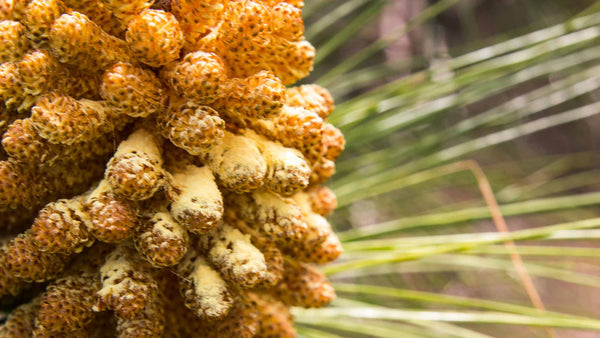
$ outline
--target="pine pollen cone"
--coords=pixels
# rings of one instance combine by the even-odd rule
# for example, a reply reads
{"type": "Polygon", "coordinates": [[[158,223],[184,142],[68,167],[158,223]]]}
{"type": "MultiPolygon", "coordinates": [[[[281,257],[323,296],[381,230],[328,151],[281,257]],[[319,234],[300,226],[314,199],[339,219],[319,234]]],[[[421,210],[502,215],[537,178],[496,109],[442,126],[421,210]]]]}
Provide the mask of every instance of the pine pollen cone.
{"type": "Polygon", "coordinates": [[[312,71],[315,49],[305,40],[301,1],[259,0],[0,0],[0,222],[6,222],[0,249],[0,297],[9,299],[14,308],[0,328],[0,337],[76,337],[83,336],[162,337],[196,336],[217,337],[295,337],[291,307],[323,307],[335,298],[335,291],[317,265],[333,262],[342,252],[341,244],[325,216],[337,208],[336,196],[323,183],[336,172],[334,162],[346,146],[342,132],[326,121],[335,107],[329,91],[315,84],[291,86],[312,71]]]}

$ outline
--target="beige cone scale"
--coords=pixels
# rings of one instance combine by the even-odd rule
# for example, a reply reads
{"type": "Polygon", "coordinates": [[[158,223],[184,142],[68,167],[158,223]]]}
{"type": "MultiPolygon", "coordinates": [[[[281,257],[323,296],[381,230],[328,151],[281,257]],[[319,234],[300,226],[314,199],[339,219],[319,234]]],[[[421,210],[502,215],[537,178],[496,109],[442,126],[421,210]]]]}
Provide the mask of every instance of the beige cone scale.
{"type": "Polygon", "coordinates": [[[316,85],[292,86],[312,70],[315,49],[305,40],[300,1],[252,0],[162,0],[0,0],[0,226],[0,300],[14,309],[0,328],[0,337],[295,337],[291,306],[322,307],[336,297],[332,286],[316,265],[332,262],[343,250],[325,216],[336,208],[336,195],[322,184],[335,172],[334,162],[345,146],[342,133],[325,120],[335,107],[329,91],[316,85]]]}

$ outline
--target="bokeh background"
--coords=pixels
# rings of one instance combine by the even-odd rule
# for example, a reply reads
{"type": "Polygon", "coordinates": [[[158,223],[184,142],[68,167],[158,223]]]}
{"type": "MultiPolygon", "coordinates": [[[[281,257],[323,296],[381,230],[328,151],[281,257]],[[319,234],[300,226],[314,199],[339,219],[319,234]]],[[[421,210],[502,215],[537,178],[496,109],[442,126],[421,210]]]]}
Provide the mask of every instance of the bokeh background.
{"type": "Polygon", "coordinates": [[[330,120],[346,134],[347,150],[337,162],[337,173],[328,184],[338,195],[339,209],[329,218],[339,232],[346,251],[339,261],[325,268],[338,290],[338,299],[327,309],[296,311],[299,332],[304,336],[412,337],[600,337],[600,192],[599,139],[600,121],[600,2],[588,0],[305,0],[306,37],[318,48],[315,71],[305,82],[315,82],[330,89],[338,106],[330,120]]]}

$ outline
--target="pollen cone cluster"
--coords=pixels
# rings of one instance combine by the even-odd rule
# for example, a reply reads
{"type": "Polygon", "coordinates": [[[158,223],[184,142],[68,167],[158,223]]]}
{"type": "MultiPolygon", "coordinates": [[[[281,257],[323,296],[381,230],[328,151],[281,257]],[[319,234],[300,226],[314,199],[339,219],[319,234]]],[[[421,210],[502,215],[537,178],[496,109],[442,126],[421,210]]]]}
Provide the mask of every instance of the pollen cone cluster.
{"type": "Polygon", "coordinates": [[[263,0],[175,0],[169,1],[123,0],[0,0],[0,211],[0,295],[2,304],[11,304],[12,311],[0,330],[0,337],[253,337],[288,337],[296,335],[289,307],[322,307],[336,296],[332,287],[316,266],[333,261],[341,252],[341,246],[325,216],[336,207],[335,195],[322,184],[335,172],[334,162],[345,146],[342,133],[326,121],[334,106],[328,91],[316,85],[291,86],[311,71],[315,49],[303,38],[302,1],[263,0]]]}

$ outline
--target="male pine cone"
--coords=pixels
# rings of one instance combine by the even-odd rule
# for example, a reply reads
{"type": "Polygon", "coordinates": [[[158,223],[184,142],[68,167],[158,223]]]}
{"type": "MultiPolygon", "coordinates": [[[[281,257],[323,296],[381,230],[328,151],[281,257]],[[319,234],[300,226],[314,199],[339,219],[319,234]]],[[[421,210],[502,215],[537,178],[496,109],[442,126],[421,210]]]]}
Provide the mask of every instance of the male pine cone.
{"type": "Polygon", "coordinates": [[[334,261],[343,249],[324,216],[336,208],[335,194],[321,184],[334,173],[334,162],[345,146],[342,133],[326,121],[334,106],[328,91],[316,85],[288,87],[311,72],[315,49],[303,38],[302,1],[252,0],[0,0],[0,200],[1,247],[0,252],[0,303],[14,309],[0,328],[0,337],[114,337],[288,337],[296,335],[289,306],[322,307],[336,297],[333,288],[315,265],[334,261]]]}

